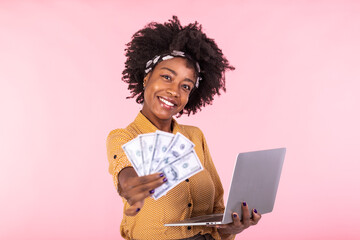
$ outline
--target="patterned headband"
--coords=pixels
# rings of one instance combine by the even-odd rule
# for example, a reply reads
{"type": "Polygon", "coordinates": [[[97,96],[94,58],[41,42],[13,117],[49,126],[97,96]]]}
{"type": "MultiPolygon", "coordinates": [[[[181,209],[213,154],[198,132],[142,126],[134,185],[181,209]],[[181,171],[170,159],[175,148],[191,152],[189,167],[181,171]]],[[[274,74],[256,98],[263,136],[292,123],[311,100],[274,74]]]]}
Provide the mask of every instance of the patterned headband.
{"type": "MultiPolygon", "coordinates": [[[[184,52],[176,50],[174,50],[170,53],[166,53],[161,55],[156,55],[153,59],[149,60],[146,64],[145,74],[149,73],[156,65],[157,64],[162,61],[171,59],[175,57],[181,57],[189,59],[192,61],[193,61],[191,57],[184,53],[184,52]]],[[[199,86],[199,82],[203,79],[199,76],[200,74],[200,67],[198,63],[199,62],[195,62],[195,65],[197,73],[198,76],[196,80],[195,87],[198,88],[199,86]]]]}

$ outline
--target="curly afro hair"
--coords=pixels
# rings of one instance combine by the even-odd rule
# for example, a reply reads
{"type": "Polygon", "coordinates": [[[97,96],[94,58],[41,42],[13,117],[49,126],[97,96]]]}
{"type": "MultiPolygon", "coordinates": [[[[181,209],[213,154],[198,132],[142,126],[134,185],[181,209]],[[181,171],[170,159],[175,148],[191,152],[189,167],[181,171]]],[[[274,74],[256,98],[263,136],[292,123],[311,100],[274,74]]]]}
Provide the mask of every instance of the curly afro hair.
{"type": "Polygon", "coordinates": [[[220,89],[226,92],[225,83],[225,70],[235,70],[229,63],[213,39],[209,38],[202,31],[202,26],[196,22],[183,27],[177,17],[173,15],[173,18],[163,24],[152,22],[134,34],[131,41],[127,44],[126,53],[127,61],[126,59],[122,80],[128,84],[128,88],[132,95],[126,98],[136,98],[136,103],[143,103],[144,97],[143,81],[145,76],[145,69],[147,61],[158,55],[176,50],[184,52],[200,65],[201,70],[200,75],[202,79],[198,87],[191,93],[187,104],[179,114],[179,116],[184,113],[189,115],[194,114],[203,107],[212,103],[215,94],[220,95],[220,89]]]}

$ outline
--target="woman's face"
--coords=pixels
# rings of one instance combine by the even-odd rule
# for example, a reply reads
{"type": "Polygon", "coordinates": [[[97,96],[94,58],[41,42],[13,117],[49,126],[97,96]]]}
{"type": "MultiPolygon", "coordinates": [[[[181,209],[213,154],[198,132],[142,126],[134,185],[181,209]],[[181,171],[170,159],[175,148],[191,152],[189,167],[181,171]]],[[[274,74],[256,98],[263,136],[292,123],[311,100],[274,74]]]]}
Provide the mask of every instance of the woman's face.
{"type": "Polygon", "coordinates": [[[190,67],[185,58],[176,57],[171,59],[163,61],[156,65],[152,72],[147,75],[144,80],[144,103],[142,113],[151,121],[156,125],[159,121],[162,122],[167,120],[171,120],[171,118],[182,110],[188,102],[189,95],[195,84],[196,75],[194,69],[190,67]]]}

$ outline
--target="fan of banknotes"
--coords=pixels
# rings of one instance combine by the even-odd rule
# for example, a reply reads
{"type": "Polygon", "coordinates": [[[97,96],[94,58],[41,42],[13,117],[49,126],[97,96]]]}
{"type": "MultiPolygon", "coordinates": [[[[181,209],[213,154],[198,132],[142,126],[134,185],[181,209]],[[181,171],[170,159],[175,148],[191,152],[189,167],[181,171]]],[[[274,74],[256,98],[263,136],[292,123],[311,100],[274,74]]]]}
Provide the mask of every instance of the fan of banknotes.
{"type": "Polygon", "coordinates": [[[163,172],[168,181],[156,189],[152,197],[156,200],[166,194],[170,190],[184,180],[203,170],[203,166],[198,158],[194,149],[194,143],[180,133],[173,134],[157,130],[157,132],[138,135],[135,139],[126,143],[122,147],[138,176],[143,176],[158,172],[163,172]]]}

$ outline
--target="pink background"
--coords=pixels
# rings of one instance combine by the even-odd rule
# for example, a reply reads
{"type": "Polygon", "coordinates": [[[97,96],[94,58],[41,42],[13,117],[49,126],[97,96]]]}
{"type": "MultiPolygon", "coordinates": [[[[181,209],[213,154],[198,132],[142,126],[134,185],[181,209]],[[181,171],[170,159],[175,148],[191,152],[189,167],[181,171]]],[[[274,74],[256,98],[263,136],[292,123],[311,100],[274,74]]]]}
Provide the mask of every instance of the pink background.
{"type": "Polygon", "coordinates": [[[359,129],[360,27],[360,6],[359,1],[133,1],[9,1],[0,0],[0,133],[0,239],[70,240],[75,239],[120,239],[119,226],[122,216],[122,203],[115,190],[107,170],[105,139],[110,130],[125,126],[133,120],[141,107],[132,100],[125,99],[129,94],[124,83],[120,80],[125,60],[123,49],[133,33],[152,20],[163,22],[176,13],[184,25],[198,19],[208,35],[216,40],[229,60],[237,69],[227,74],[227,92],[198,114],[177,119],[181,123],[199,126],[205,134],[216,166],[227,193],[235,157],[238,152],[287,146],[287,153],[274,211],[264,216],[259,224],[238,235],[237,239],[360,239],[359,221],[360,197],[358,188],[360,177],[359,129]]]}

